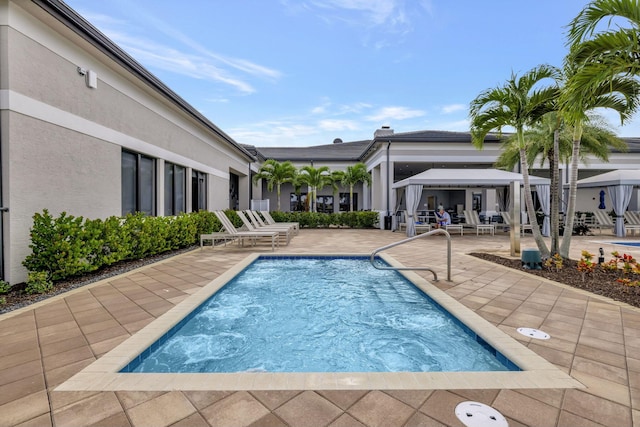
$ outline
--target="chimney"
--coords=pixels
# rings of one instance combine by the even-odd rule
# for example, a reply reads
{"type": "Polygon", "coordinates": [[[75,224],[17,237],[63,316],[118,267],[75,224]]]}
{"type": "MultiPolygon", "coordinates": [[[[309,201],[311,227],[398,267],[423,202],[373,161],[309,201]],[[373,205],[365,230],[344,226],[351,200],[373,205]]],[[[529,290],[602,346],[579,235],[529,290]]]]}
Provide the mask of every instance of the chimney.
{"type": "Polygon", "coordinates": [[[389,127],[391,126],[385,125],[378,129],[374,132],[374,139],[381,137],[390,136],[394,134],[394,130],[389,127]]]}

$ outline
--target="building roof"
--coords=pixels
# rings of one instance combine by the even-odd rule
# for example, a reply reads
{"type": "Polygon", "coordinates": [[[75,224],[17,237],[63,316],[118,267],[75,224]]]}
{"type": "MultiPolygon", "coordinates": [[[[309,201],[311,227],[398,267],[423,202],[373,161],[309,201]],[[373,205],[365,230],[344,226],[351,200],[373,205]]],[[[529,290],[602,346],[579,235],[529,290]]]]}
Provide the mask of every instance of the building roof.
{"type": "Polygon", "coordinates": [[[69,6],[60,0],[31,0],[48,13],[133,75],[192,117],[198,122],[217,136],[224,142],[239,150],[242,154],[252,160],[255,158],[241,145],[215,125],[139,63],[69,6]]]}
{"type": "Polygon", "coordinates": [[[371,144],[371,140],[358,141],[341,143],[337,143],[308,147],[257,147],[257,151],[266,159],[298,161],[352,161],[357,162],[361,160],[364,150],[371,144]]]}
{"type": "MultiPolygon", "coordinates": [[[[373,139],[305,147],[251,147],[256,155],[265,159],[300,161],[363,161],[367,154],[379,143],[413,143],[420,144],[467,143],[471,144],[471,132],[463,132],[428,130],[398,133],[390,131],[381,135],[374,135],[373,139]]],[[[500,143],[512,133],[489,133],[485,138],[485,143],[490,144],[500,143]]],[[[629,147],[628,152],[640,153],[640,138],[621,138],[629,147]]]]}
{"type": "Polygon", "coordinates": [[[627,185],[640,186],[640,169],[622,169],[618,170],[615,170],[587,178],[576,181],[579,188],[592,187],[601,187],[623,185],[627,185]]]}

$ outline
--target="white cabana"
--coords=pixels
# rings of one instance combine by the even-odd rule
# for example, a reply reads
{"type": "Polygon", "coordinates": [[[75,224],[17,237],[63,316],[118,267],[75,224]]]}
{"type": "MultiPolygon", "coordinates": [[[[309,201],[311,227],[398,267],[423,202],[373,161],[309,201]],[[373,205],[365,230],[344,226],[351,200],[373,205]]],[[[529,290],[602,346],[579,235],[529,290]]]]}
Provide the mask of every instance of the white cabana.
{"type": "MultiPolygon", "coordinates": [[[[506,187],[512,182],[518,182],[523,185],[523,174],[495,169],[457,169],[433,168],[392,184],[392,188],[398,191],[406,190],[411,186],[422,186],[422,188],[438,188],[442,189],[453,188],[495,188],[506,187]]],[[[534,176],[529,176],[530,185],[540,191],[541,186],[550,186],[550,179],[534,176]]],[[[548,225],[548,220],[543,223],[543,235],[548,235],[549,232],[548,227],[544,227],[545,223],[548,225]]],[[[549,197],[549,191],[545,191],[542,197],[549,197]]],[[[549,206],[548,200],[540,203],[544,206],[549,206]]],[[[407,226],[407,234],[409,237],[409,226],[407,226]]],[[[541,197],[540,193],[537,194],[541,197]]]]}
{"type": "MultiPolygon", "coordinates": [[[[436,187],[440,188],[455,187],[490,187],[488,188],[507,186],[513,181],[517,181],[523,184],[523,174],[495,169],[459,169],[433,168],[397,182],[391,186],[395,189],[405,187],[411,184],[418,184],[424,187],[436,187]]],[[[532,187],[536,185],[550,185],[550,179],[534,176],[529,176],[530,183],[532,187]]]]}
{"type": "Polygon", "coordinates": [[[616,236],[625,236],[626,232],[624,224],[624,212],[626,211],[630,201],[632,192],[634,187],[640,186],[640,169],[632,169],[626,170],[615,170],[591,177],[578,180],[577,185],[578,188],[590,188],[599,187],[606,188],[610,198],[613,204],[613,208],[616,215],[615,230],[616,236]]]}

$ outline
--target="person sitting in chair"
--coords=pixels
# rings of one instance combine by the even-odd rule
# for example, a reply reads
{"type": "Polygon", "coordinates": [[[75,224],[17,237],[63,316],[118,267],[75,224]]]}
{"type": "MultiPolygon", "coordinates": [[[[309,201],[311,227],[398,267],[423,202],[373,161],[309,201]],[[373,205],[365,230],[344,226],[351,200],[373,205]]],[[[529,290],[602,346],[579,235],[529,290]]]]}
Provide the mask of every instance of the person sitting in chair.
{"type": "Polygon", "coordinates": [[[448,212],[445,211],[443,207],[440,207],[438,211],[435,213],[436,217],[436,228],[440,228],[451,224],[451,218],[448,212]]]}

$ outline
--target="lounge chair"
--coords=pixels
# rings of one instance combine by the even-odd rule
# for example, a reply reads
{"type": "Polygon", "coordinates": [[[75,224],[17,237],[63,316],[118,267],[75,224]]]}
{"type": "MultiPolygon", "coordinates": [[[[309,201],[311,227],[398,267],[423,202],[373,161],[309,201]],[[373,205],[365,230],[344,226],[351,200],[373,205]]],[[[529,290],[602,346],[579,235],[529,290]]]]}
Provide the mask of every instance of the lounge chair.
{"type": "Polygon", "coordinates": [[[253,211],[248,211],[253,213],[256,218],[258,222],[261,214],[264,219],[267,225],[275,225],[284,224],[292,226],[294,230],[294,234],[298,235],[299,229],[299,222],[276,222],[273,218],[268,211],[262,211],[258,214],[257,212],[253,211]]]}
{"type": "Polygon", "coordinates": [[[250,239],[255,244],[258,238],[270,238],[271,240],[272,251],[275,251],[275,247],[279,245],[279,233],[276,231],[238,231],[223,211],[213,211],[227,233],[239,239],[239,244],[243,244],[244,239],[250,239]]]}
{"type": "MultiPolygon", "coordinates": [[[[503,219],[505,224],[509,227],[512,227],[512,220],[510,212],[501,212],[501,215],[503,219]]],[[[520,225],[521,231],[521,235],[524,235],[526,230],[532,230],[532,225],[530,224],[522,224],[520,225]]]]}
{"type": "Polygon", "coordinates": [[[613,230],[615,226],[614,222],[608,214],[608,213],[602,210],[597,210],[593,212],[596,219],[596,224],[594,224],[594,227],[598,228],[601,234],[603,228],[609,228],[613,230]]]}
{"type": "Polygon", "coordinates": [[[274,221],[274,223],[266,223],[262,216],[256,212],[251,210],[246,210],[245,212],[247,217],[254,226],[255,228],[259,229],[262,227],[283,228],[287,228],[292,236],[298,234],[298,230],[299,226],[298,223],[294,223],[284,222],[279,223],[274,221]]]}
{"type": "Polygon", "coordinates": [[[276,225],[272,226],[267,225],[263,226],[257,225],[250,218],[242,211],[236,211],[236,213],[240,218],[248,231],[274,231],[278,233],[280,237],[284,237],[286,241],[286,245],[290,244],[291,235],[293,234],[292,227],[284,225],[285,226],[280,226],[276,225]]]}
{"type": "Polygon", "coordinates": [[[625,211],[624,215],[625,221],[625,230],[631,232],[631,234],[635,236],[636,231],[640,231],[640,215],[638,212],[630,211],[625,211]]]}
{"type": "Polygon", "coordinates": [[[204,242],[211,241],[211,246],[215,246],[215,241],[223,241],[225,246],[226,246],[227,241],[232,241],[237,238],[226,232],[212,232],[214,233],[200,234],[200,247],[202,250],[204,246],[204,242]]]}
{"type": "MultiPolygon", "coordinates": [[[[415,225],[416,234],[426,233],[427,232],[431,231],[431,224],[427,223],[420,222],[416,222],[415,225]]],[[[406,222],[403,222],[398,224],[398,231],[402,231],[406,230],[406,226],[407,226],[406,222]]],[[[408,214],[405,210],[405,218],[408,218],[408,214]]]]}
{"type": "Polygon", "coordinates": [[[496,234],[495,233],[495,224],[483,224],[480,220],[478,214],[475,210],[466,210],[462,212],[464,212],[465,220],[465,225],[468,225],[476,230],[476,234],[478,235],[487,231],[492,235],[496,234]]]}

